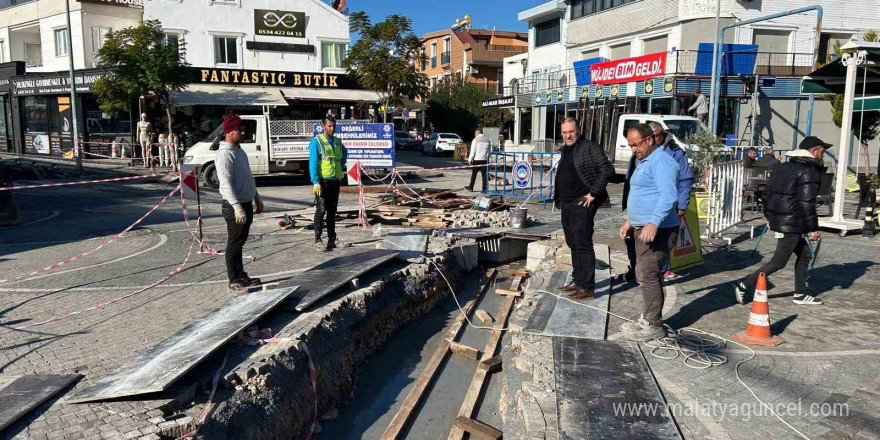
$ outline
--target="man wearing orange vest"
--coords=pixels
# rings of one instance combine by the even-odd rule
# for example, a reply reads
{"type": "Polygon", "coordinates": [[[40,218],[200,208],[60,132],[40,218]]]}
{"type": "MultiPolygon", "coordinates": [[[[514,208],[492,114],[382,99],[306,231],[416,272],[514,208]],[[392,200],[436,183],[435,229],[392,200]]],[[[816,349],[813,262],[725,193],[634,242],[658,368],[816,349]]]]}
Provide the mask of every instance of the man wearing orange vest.
{"type": "Polygon", "coordinates": [[[315,199],[316,210],[314,219],[315,239],[315,248],[323,252],[342,247],[348,247],[348,244],[338,239],[335,228],[336,216],[339,198],[341,180],[345,175],[347,155],[346,149],[339,138],[335,136],[336,119],[328,115],[322,120],[323,134],[314,137],[310,144],[310,173],[315,199]],[[326,224],[328,241],[326,246],[322,240],[322,233],[325,220],[326,224]]]}

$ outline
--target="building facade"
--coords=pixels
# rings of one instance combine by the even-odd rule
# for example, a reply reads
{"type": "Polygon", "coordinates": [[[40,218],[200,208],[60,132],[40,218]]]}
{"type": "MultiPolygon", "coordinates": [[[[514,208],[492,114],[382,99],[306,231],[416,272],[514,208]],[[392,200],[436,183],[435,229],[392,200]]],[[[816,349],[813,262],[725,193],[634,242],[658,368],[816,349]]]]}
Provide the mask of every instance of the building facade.
{"type": "Polygon", "coordinates": [[[456,75],[463,77],[468,81],[480,85],[491,92],[500,93],[499,84],[505,84],[503,58],[528,52],[528,34],[519,32],[475,29],[471,29],[469,18],[450,29],[425,34],[421,39],[424,60],[414,67],[426,75],[432,88],[442,81],[456,75]]]}

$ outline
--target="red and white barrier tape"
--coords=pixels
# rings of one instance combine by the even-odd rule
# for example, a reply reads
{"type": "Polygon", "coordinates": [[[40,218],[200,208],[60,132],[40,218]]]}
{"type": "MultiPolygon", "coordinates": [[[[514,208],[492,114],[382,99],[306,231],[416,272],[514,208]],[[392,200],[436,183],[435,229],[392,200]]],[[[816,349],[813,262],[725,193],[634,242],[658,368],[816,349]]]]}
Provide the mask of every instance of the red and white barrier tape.
{"type": "Polygon", "coordinates": [[[45,267],[25,275],[14,277],[9,277],[0,281],[0,285],[7,283],[20,281],[35,275],[41,274],[78,260],[94,253],[102,249],[108,245],[120,239],[138,225],[162,205],[175,193],[182,187],[179,183],[172,191],[165,196],[145,214],[121,232],[104,241],[98,246],[88,251],[54,264],[45,267]]]}
{"type": "Polygon", "coordinates": [[[0,191],[21,190],[26,189],[43,188],[67,186],[104,183],[136,180],[141,179],[158,178],[170,173],[151,174],[146,175],[132,176],[125,177],[102,179],[83,181],[62,182],[58,183],[41,184],[21,186],[0,187],[0,191]]]}
{"type": "Polygon", "coordinates": [[[195,229],[190,224],[190,220],[188,212],[188,207],[183,190],[180,194],[184,221],[188,231],[193,237],[193,238],[199,242],[199,250],[197,253],[201,255],[207,255],[222,256],[226,253],[217,250],[206,244],[203,240],[199,239],[196,231],[202,222],[201,217],[197,217],[195,229]]]}
{"type": "Polygon", "coordinates": [[[102,310],[107,306],[111,305],[123,300],[140,294],[165,282],[182,271],[183,267],[188,263],[192,255],[194,246],[197,241],[194,239],[191,243],[185,258],[178,266],[161,279],[149,285],[136,290],[128,294],[104,302],[100,302],[93,306],[83,309],[71,312],[64,315],[51,317],[45,320],[22,326],[12,327],[3,332],[4,335],[16,331],[21,331],[69,318],[88,312],[96,310],[102,310]]]}
{"type": "Polygon", "coordinates": [[[313,436],[317,424],[318,414],[318,403],[317,394],[316,375],[316,371],[311,355],[305,342],[302,340],[302,347],[307,357],[308,361],[310,377],[312,385],[314,402],[314,411],[308,434],[307,435],[306,440],[311,440],[313,436]]]}
{"type": "Polygon", "coordinates": [[[213,410],[215,406],[213,401],[219,381],[222,372],[228,359],[228,350],[221,364],[214,376],[212,382],[212,388],[206,404],[205,409],[193,429],[185,434],[177,438],[177,440],[181,440],[189,438],[195,435],[206,420],[209,415],[213,410]]]}

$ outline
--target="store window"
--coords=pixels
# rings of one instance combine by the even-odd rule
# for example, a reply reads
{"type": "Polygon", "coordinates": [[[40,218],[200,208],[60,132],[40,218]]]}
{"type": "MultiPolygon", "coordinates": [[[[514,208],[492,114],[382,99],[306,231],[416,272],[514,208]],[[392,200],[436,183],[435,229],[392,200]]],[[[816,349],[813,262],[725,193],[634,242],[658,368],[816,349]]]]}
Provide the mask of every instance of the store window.
{"type": "Polygon", "coordinates": [[[560,23],[562,21],[556,18],[535,25],[535,47],[539,47],[559,42],[560,40],[561,28],[560,23]]]}
{"type": "Polygon", "coordinates": [[[623,5],[637,0],[571,0],[571,18],[572,20],[600,12],[604,10],[623,5]]]}
{"type": "Polygon", "coordinates": [[[520,122],[519,126],[520,134],[519,138],[521,144],[526,144],[530,143],[532,136],[532,107],[526,108],[519,108],[518,111],[520,111],[520,122]]]}
{"type": "Polygon", "coordinates": [[[50,144],[48,135],[49,121],[48,97],[42,96],[32,96],[22,99],[22,105],[25,145],[25,152],[35,154],[50,154],[50,144]]]}
{"type": "Polygon", "coordinates": [[[55,51],[56,57],[65,57],[69,55],[68,46],[68,34],[66,28],[54,29],[54,33],[55,51]]]}
{"type": "Polygon", "coordinates": [[[107,27],[92,27],[91,32],[92,52],[97,53],[103,46],[106,40],[107,36],[112,30],[111,28],[107,27]]]}
{"type": "Polygon", "coordinates": [[[216,66],[238,66],[238,50],[237,37],[227,36],[213,36],[214,52],[214,62],[216,66]]]}
{"type": "Polygon", "coordinates": [[[6,55],[5,57],[6,51],[6,45],[5,40],[0,40],[0,63],[5,62],[6,62],[6,55]]]}
{"type": "Polygon", "coordinates": [[[343,62],[346,56],[346,43],[321,42],[322,52],[322,68],[334,68],[339,69],[343,67],[343,62]]]}

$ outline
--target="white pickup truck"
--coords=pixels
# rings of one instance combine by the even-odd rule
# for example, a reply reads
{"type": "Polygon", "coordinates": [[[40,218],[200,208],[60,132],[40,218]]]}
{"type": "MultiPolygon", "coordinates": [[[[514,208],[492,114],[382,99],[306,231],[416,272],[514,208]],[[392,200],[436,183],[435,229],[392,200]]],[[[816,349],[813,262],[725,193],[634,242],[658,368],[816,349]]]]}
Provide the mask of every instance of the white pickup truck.
{"type": "MultiPolygon", "coordinates": [[[[307,172],[309,157],[309,145],[313,135],[315,124],[320,124],[320,120],[272,120],[266,115],[241,115],[244,137],[241,143],[242,149],[247,153],[252,173],[256,176],[276,173],[307,172]]],[[[189,148],[184,155],[184,163],[195,166],[205,185],[215,189],[220,188],[214,163],[222,136],[222,125],[216,128],[202,141],[189,148]]],[[[368,123],[368,120],[341,120],[337,123],[368,123]]]]}
{"type": "Polygon", "coordinates": [[[657,122],[673,135],[676,141],[681,147],[687,151],[691,149],[686,142],[689,135],[702,131],[708,131],[699,119],[693,117],[685,116],[642,114],[624,114],[619,117],[616,136],[615,151],[613,160],[627,163],[632,155],[631,148],[628,147],[628,143],[626,136],[627,131],[633,126],[639,123],[657,122]]]}

